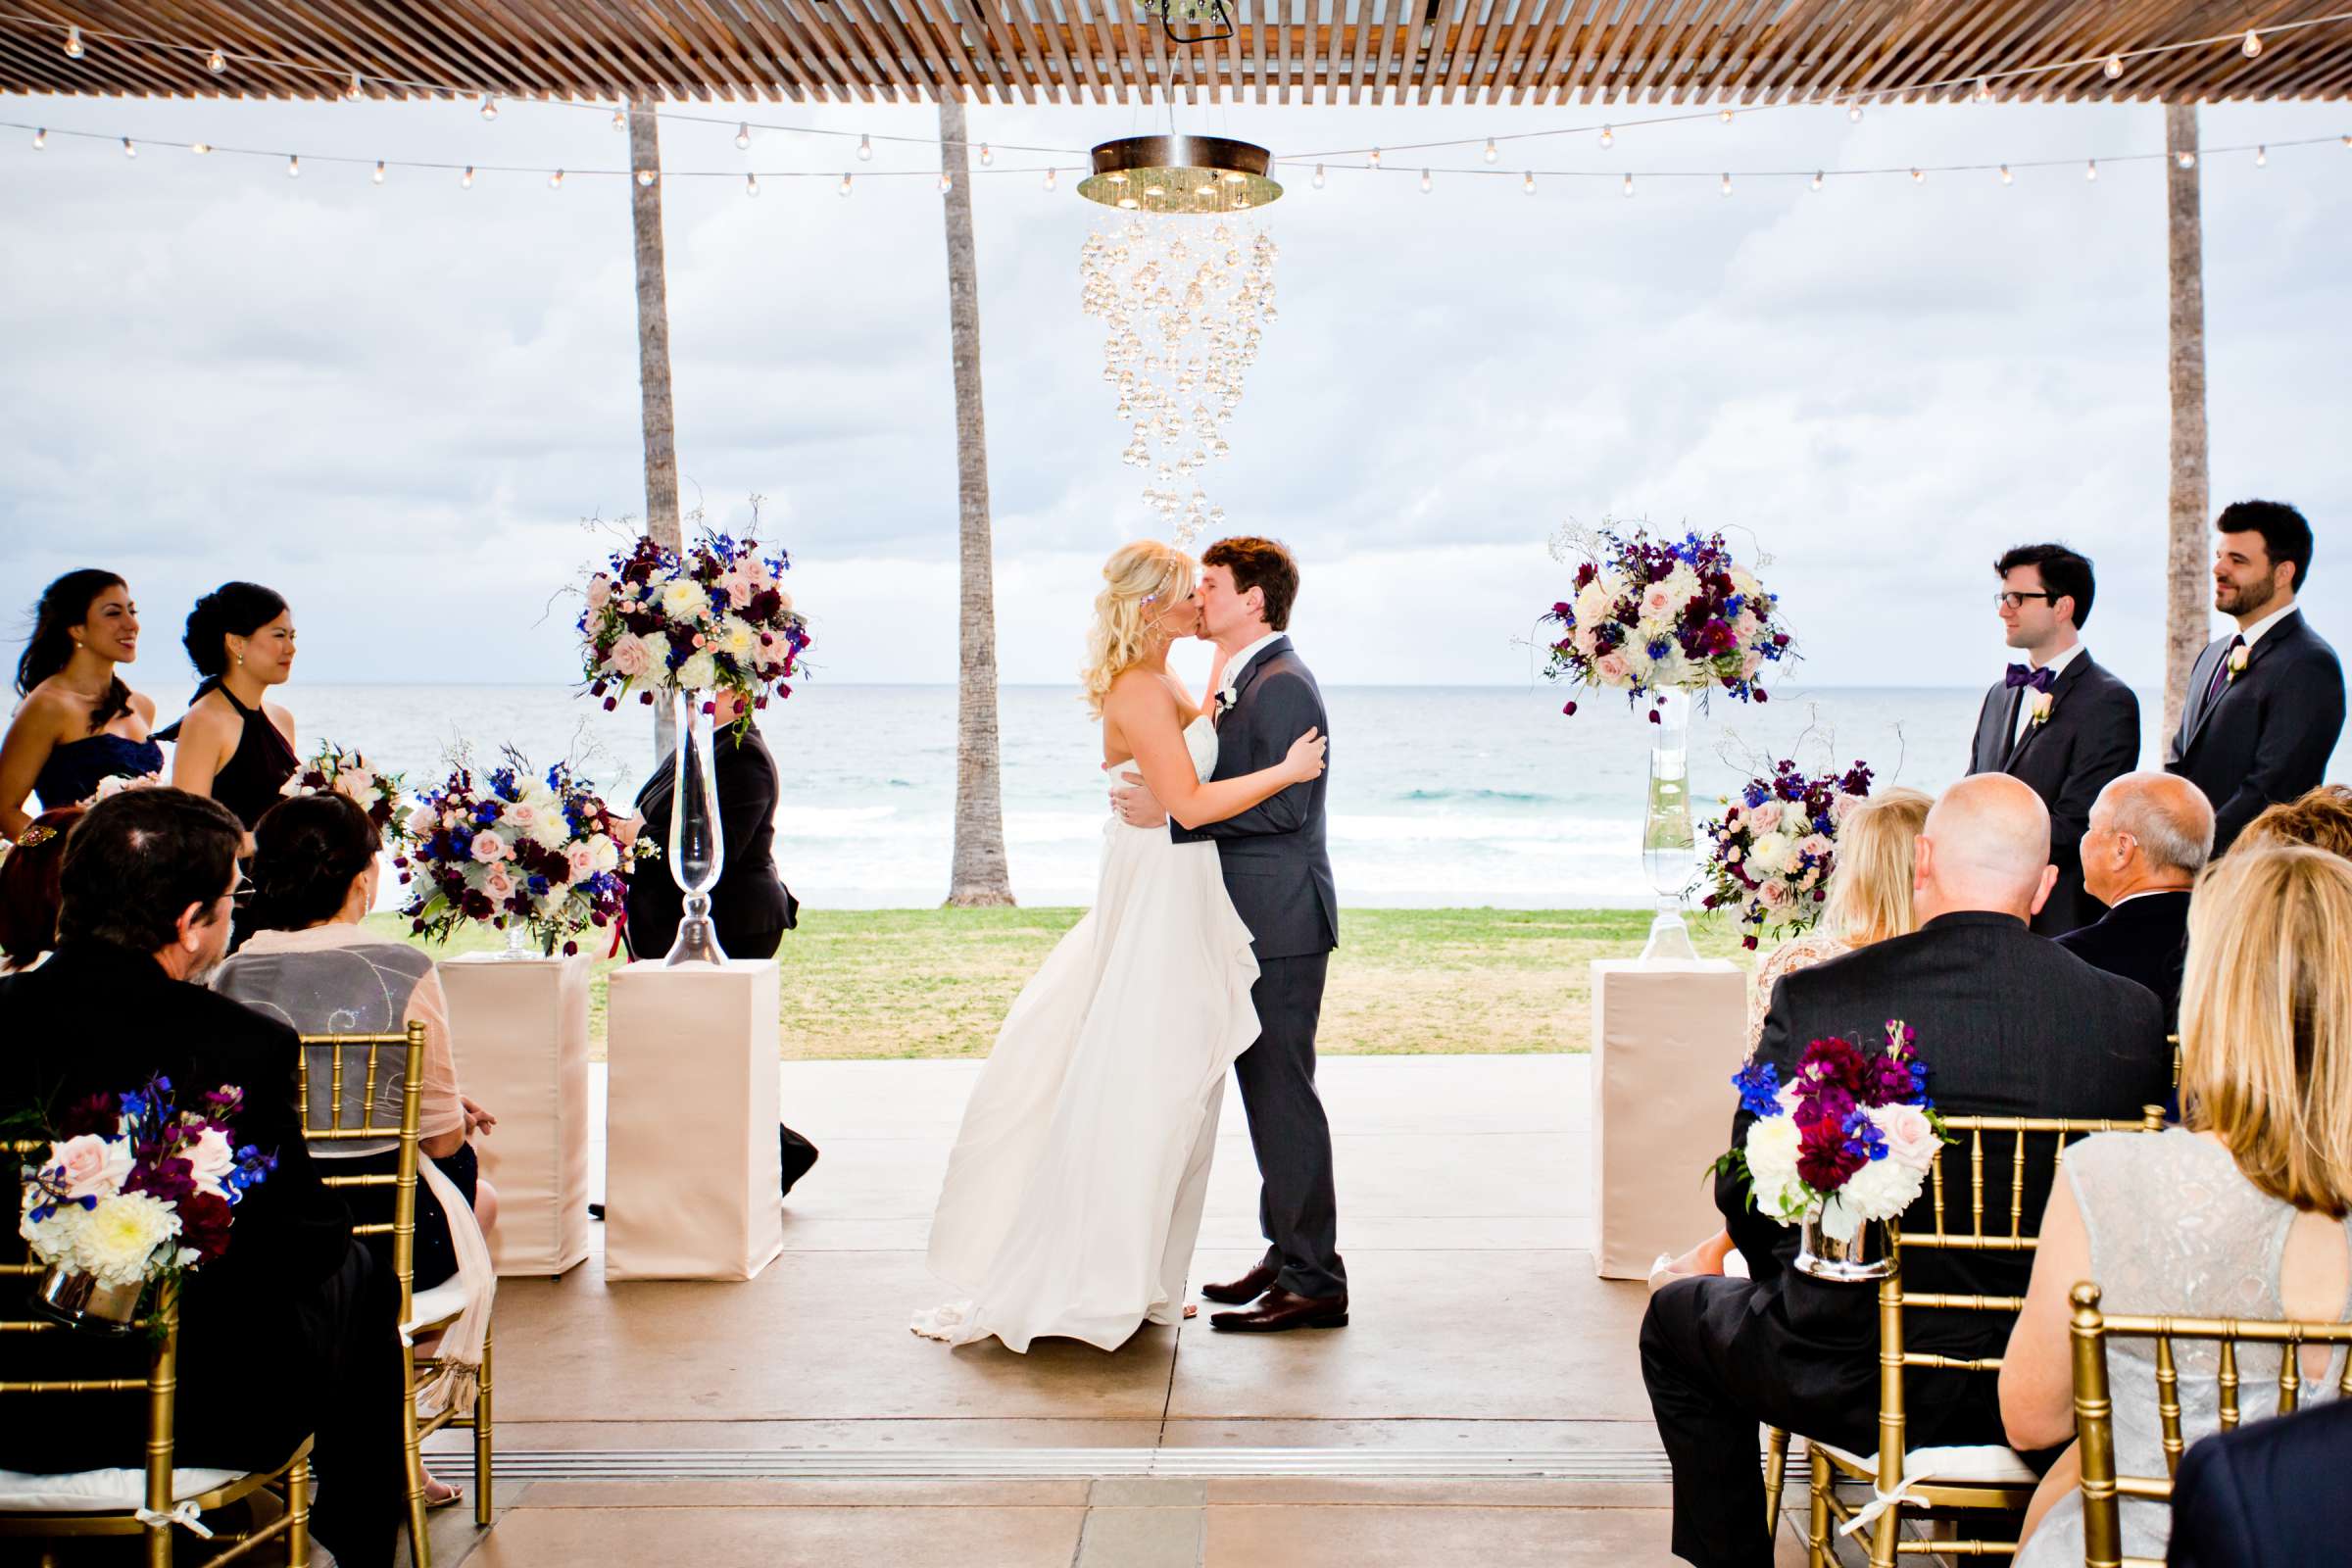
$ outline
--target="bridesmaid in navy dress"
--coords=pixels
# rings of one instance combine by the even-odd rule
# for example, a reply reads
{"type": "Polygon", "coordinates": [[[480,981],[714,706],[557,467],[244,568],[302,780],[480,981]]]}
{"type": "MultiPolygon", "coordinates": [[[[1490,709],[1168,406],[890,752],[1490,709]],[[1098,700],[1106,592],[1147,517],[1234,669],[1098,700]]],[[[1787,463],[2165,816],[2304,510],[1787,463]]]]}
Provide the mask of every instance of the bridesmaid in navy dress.
{"type": "Polygon", "coordinates": [[[156,710],[152,700],[129,690],[117,670],[136,658],[139,622],[124,581],[109,571],[87,568],[66,573],[47,586],[34,610],[34,629],[19,663],[16,688],[23,699],[0,746],[0,834],[30,849],[46,836],[34,827],[24,803],[34,794],[45,812],[84,802],[108,778],[160,774],[164,755],[150,732],[156,710]]]}
{"type": "Polygon", "coordinates": [[[200,599],[187,618],[183,646],[202,680],[185,716],[161,736],[175,743],[172,782],[174,787],[216,799],[244,821],[250,854],[253,829],[298,767],[295,723],[287,710],[265,699],[269,689],[289,679],[297,636],[283,597],[259,584],[231,581],[200,599]]]}

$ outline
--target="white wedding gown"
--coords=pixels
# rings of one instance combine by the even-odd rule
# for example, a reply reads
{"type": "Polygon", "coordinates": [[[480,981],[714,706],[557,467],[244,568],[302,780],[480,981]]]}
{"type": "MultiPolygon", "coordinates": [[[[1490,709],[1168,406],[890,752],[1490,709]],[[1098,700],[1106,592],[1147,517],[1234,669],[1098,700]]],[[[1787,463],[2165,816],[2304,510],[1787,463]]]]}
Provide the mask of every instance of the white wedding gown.
{"type": "MultiPolygon", "coordinates": [[[[1039,1337],[1065,1337],[1114,1350],[1147,1321],[1166,1325],[1181,1320],[1189,1262],[1199,1229],[1227,1071],[1259,1033],[1250,992],[1258,973],[1250,935],[1226,893],[1215,843],[1173,844],[1166,828],[1130,828],[1114,815],[1107,825],[1096,905],[1058,944],[1013,1004],[967,1105],[934,1218],[927,1260],[963,1299],[914,1316],[914,1332],[958,1345],[994,1337],[1022,1353],[1039,1337]]],[[[1216,733],[1205,715],[1184,731],[1198,775],[1204,780],[1215,766],[1216,733]]]]}

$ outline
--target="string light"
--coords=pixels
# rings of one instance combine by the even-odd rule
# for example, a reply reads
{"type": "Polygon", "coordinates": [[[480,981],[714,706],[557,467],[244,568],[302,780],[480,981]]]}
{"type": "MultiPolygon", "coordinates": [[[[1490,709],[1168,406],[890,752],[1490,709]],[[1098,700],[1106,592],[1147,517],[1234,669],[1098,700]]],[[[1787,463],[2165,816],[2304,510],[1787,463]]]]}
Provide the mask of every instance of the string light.
{"type": "Polygon", "coordinates": [[[463,189],[468,189],[472,188],[475,176],[473,166],[466,166],[461,177],[460,183],[463,189]]]}
{"type": "Polygon", "coordinates": [[[480,117],[485,121],[495,121],[498,117],[498,108],[495,96],[485,93],[481,98],[480,117]]]}
{"type": "Polygon", "coordinates": [[[126,159],[135,159],[137,155],[136,146],[129,137],[125,136],[120,140],[126,159]]]}
{"type": "Polygon", "coordinates": [[[1537,193],[1537,184],[1532,171],[1525,172],[1523,180],[1523,191],[1526,195],[1533,196],[1537,193]]]}
{"type": "Polygon", "coordinates": [[[2244,37],[2241,47],[2242,54],[2249,59],[2259,56],[2263,48],[2263,44],[2258,32],[2250,27],[2244,37]]]}
{"type": "Polygon", "coordinates": [[[839,195],[844,198],[850,197],[852,193],[852,177],[846,171],[841,177],[837,189],[839,195]]]}
{"type": "Polygon", "coordinates": [[[214,74],[223,74],[227,68],[227,62],[221,51],[216,48],[209,53],[207,60],[207,68],[214,74]]]}
{"type": "Polygon", "coordinates": [[[624,110],[616,107],[611,122],[611,127],[616,132],[626,129],[626,115],[624,110]]]}
{"type": "Polygon", "coordinates": [[[857,157],[861,161],[870,161],[873,155],[873,151],[869,136],[861,134],[857,151],[857,157]]]}
{"type": "Polygon", "coordinates": [[[1488,137],[1482,155],[1485,162],[1492,165],[1498,161],[1499,153],[1498,147],[1493,137],[1488,137]]]}
{"type": "Polygon", "coordinates": [[[1322,189],[1326,187],[1327,180],[1324,166],[1318,163],[1315,168],[1310,183],[1314,189],[1322,189]]]}
{"type": "Polygon", "coordinates": [[[1733,109],[1726,107],[1719,111],[1719,122],[1726,124],[1732,123],[1735,118],[1733,109]]]}
{"type": "Polygon", "coordinates": [[[1733,194],[1733,182],[1729,172],[1725,172],[1721,178],[1719,189],[1721,195],[1728,198],[1733,194]]]}
{"type": "Polygon", "coordinates": [[[994,156],[989,144],[982,142],[979,151],[979,162],[984,167],[993,166],[994,156]]]}
{"type": "Polygon", "coordinates": [[[31,144],[35,150],[45,149],[47,144],[47,132],[45,127],[36,128],[31,144]]]}
{"type": "Polygon", "coordinates": [[[2257,146],[2254,161],[2257,167],[2267,167],[2267,146],[2257,146]]]}
{"type": "Polygon", "coordinates": [[[1635,194],[1635,184],[1633,175],[1629,173],[1624,176],[1620,193],[1627,198],[1632,198],[1635,194]]]}
{"type": "Polygon", "coordinates": [[[748,122],[740,122],[734,141],[739,150],[748,150],[752,140],[748,122]]]}
{"type": "Polygon", "coordinates": [[[209,154],[212,150],[210,143],[202,141],[198,141],[191,144],[191,153],[197,156],[203,156],[209,154]]]}
{"type": "Polygon", "coordinates": [[[944,168],[940,173],[938,181],[938,188],[941,193],[946,194],[952,191],[954,183],[952,172],[944,168]]]}
{"type": "Polygon", "coordinates": [[[1999,168],[1999,177],[2002,184],[2007,185],[2013,184],[2014,176],[2008,165],[2004,164],[1999,168]]]}
{"type": "Polygon", "coordinates": [[[651,169],[640,169],[635,172],[634,177],[637,184],[642,188],[649,188],[656,183],[656,172],[651,169]]]}
{"type": "Polygon", "coordinates": [[[1613,147],[1615,139],[1612,126],[1604,124],[1601,128],[1598,138],[1598,145],[1605,150],[1613,147]]]}
{"type": "Polygon", "coordinates": [[[1381,151],[1377,146],[1371,149],[1368,158],[1369,168],[1378,169],[1381,165],[1381,151]]]}
{"type": "Polygon", "coordinates": [[[2104,75],[2110,80],[2120,78],[2125,69],[2124,57],[2119,53],[2109,55],[2102,69],[2104,75]]]}
{"type": "Polygon", "coordinates": [[[1420,182],[1420,189],[1425,194],[1429,193],[1433,187],[1431,172],[1427,168],[1421,172],[1420,182]]]}
{"type": "Polygon", "coordinates": [[[2177,163],[2180,168],[2185,170],[2193,168],[2196,163],[2196,156],[2193,150],[2182,149],[2176,156],[2177,163]]]}
{"type": "Polygon", "coordinates": [[[69,25],[63,51],[69,58],[79,59],[83,57],[85,52],[78,25],[69,25]]]}
{"type": "Polygon", "coordinates": [[[564,178],[564,171],[560,169],[551,173],[548,183],[550,190],[561,190],[564,178]]]}
{"type": "Polygon", "coordinates": [[[1057,171],[1050,166],[1045,172],[1044,187],[1047,191],[1053,191],[1056,189],[1057,179],[1057,171]]]}
{"type": "Polygon", "coordinates": [[[1864,106],[1858,102],[1850,105],[1848,109],[1848,118],[1850,122],[1860,122],[1864,117],[1864,106]]]}
{"type": "Polygon", "coordinates": [[[1910,176],[1914,184],[1924,184],[1925,174],[1921,169],[1915,167],[1910,170],[1910,176]]]}
{"type": "Polygon", "coordinates": [[[299,157],[294,155],[289,155],[286,168],[287,177],[294,178],[299,177],[301,172],[299,157]]]}
{"type": "Polygon", "coordinates": [[[756,197],[760,194],[760,186],[756,172],[746,174],[746,196],[756,197]]]}
{"type": "Polygon", "coordinates": [[[1825,181],[1824,172],[1816,171],[1809,181],[1810,190],[1817,192],[1823,189],[1825,181]]]}
{"type": "Polygon", "coordinates": [[[2098,165],[2096,159],[2088,160],[2085,174],[2086,181],[2095,181],[2098,177],[2098,165]]]}
{"type": "Polygon", "coordinates": [[[358,101],[363,95],[364,88],[362,77],[355,72],[347,84],[343,95],[347,101],[358,101]]]}
{"type": "Polygon", "coordinates": [[[1974,93],[1975,100],[1980,103],[1989,103],[1992,99],[1994,94],[1988,77],[1979,77],[1976,83],[1974,93]]]}
{"type": "Polygon", "coordinates": [[[383,184],[386,178],[387,167],[384,161],[380,160],[375,164],[371,178],[373,183],[377,185],[383,184]]]}

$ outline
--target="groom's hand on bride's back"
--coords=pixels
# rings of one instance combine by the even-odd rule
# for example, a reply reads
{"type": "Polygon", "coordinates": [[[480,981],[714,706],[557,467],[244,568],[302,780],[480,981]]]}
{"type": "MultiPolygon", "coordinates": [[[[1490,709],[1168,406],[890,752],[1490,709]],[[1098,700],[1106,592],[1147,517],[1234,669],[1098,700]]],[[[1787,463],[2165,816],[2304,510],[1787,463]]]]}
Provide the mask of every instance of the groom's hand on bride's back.
{"type": "Polygon", "coordinates": [[[1140,772],[1123,770],[1118,777],[1124,782],[1122,786],[1114,786],[1110,793],[1113,808],[1123,821],[1132,827],[1147,828],[1164,826],[1168,820],[1167,812],[1146,785],[1140,772]]]}

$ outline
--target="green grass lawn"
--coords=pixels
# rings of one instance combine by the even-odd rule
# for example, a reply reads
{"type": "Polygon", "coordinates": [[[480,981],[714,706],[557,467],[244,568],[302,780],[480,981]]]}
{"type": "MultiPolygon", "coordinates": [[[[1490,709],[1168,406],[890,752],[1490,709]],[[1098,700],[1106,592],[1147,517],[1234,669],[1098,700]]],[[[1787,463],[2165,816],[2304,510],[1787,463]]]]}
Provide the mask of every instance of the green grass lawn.
{"type": "MultiPolygon", "coordinates": [[[[1649,923],[1647,911],[1456,908],[1345,910],[1325,1001],[1318,1050],[1331,1054],[1578,1052],[1588,1049],[1590,959],[1637,955],[1649,923]]],[[[985,1057],[1008,1004],[1051,948],[1084,912],[1074,907],[808,911],[783,946],[781,1055],[788,1060],[985,1057]]],[[[1745,960],[1728,921],[1697,920],[1693,928],[1701,955],[1745,960]]],[[[597,1055],[603,1055],[606,975],[616,960],[598,959],[590,1022],[597,1055]]],[[[488,951],[505,945],[495,934],[466,933],[441,952],[488,951]]],[[[388,935],[406,937],[400,920],[379,914],[371,922],[388,935]]]]}

